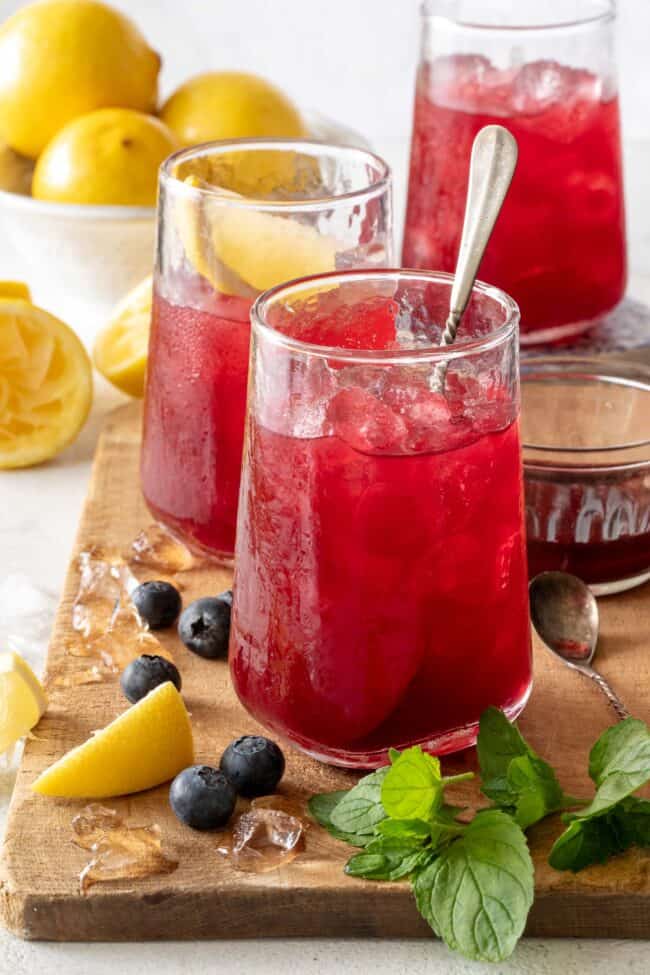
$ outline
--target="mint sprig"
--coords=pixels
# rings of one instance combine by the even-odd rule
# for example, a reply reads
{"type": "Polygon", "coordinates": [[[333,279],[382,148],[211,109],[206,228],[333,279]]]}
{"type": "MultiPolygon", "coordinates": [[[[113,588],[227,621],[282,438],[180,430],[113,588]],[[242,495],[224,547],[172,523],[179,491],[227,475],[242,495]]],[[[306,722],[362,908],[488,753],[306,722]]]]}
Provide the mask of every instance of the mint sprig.
{"type": "Polygon", "coordinates": [[[552,767],[531,748],[519,731],[497,708],[489,708],[481,717],[477,748],[483,793],[494,805],[479,812],[467,823],[458,819],[465,810],[446,801],[445,789],[473,774],[443,777],[439,760],[424,753],[418,745],[401,752],[390,749],[391,764],[363,778],[349,791],[314,796],[308,805],[313,816],[334,836],[362,849],[349,860],[344,870],[350,876],[382,881],[410,878],[418,908],[433,929],[451,947],[473,960],[499,962],[509,957],[522,933],[533,898],[533,870],[524,830],[552,813],[583,805],[579,811],[563,814],[567,828],[554,845],[548,861],[556,869],[577,871],[635,846],[650,847],[650,801],[632,795],[650,780],[650,732],[644,722],[630,718],[605,731],[592,748],[588,769],[597,791],[589,804],[565,794],[552,767]]]}

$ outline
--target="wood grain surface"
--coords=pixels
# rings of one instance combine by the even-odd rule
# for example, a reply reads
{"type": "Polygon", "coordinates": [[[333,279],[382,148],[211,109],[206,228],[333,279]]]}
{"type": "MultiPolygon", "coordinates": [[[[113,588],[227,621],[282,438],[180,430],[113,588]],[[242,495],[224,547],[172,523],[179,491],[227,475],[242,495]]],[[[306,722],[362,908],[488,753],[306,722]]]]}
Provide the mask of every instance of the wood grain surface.
{"type": "MultiPolygon", "coordinates": [[[[0,870],[0,915],[5,925],[22,938],[61,940],[114,940],[313,936],[431,937],[431,931],[417,912],[407,884],[384,884],[346,878],[341,870],[351,850],[313,823],[307,831],[305,851],[289,865],[267,874],[238,873],[217,851],[217,836],[192,832],[177,822],[167,804],[167,787],[104,803],[125,814],[131,825],[159,823],[166,852],[180,863],[171,875],[94,886],[85,897],[79,893],[79,874],[89,855],[72,844],[71,819],[85,803],[50,799],[31,794],[30,784],[43,769],[127,707],[116,679],[86,686],[61,687],[56,680],[80,663],[65,652],[71,637],[71,605],[78,587],[77,553],[93,545],[126,551],[136,534],[152,523],[138,490],[139,407],[131,404],[110,415],[99,442],[91,483],[49,651],[46,682],[51,706],[35,731],[38,737],[27,742],[12,803],[0,870]]],[[[530,839],[536,870],[536,897],[527,932],[539,936],[650,937],[650,853],[635,851],[575,875],[553,871],[545,862],[550,846],[562,827],[556,816],[531,831],[530,839]]],[[[535,749],[552,761],[567,792],[588,795],[587,757],[590,745],[613,718],[597,687],[564,667],[539,645],[535,646],[535,687],[520,726],[535,749]]],[[[601,602],[602,633],[598,663],[633,713],[647,720],[650,689],[650,590],[648,586],[601,602]]],[[[172,632],[161,636],[182,671],[184,696],[192,717],[198,761],[214,764],[231,738],[259,729],[235,699],[225,662],[206,661],[187,652],[172,632]]],[[[280,791],[302,800],[319,791],[349,787],[355,776],[317,763],[287,748],[287,772],[280,791]]],[[[199,568],[182,574],[184,601],[229,587],[229,571],[199,568]]],[[[475,767],[474,750],[444,761],[446,774],[475,767]]],[[[465,784],[453,793],[471,806],[479,802],[477,787],[465,784]]]]}

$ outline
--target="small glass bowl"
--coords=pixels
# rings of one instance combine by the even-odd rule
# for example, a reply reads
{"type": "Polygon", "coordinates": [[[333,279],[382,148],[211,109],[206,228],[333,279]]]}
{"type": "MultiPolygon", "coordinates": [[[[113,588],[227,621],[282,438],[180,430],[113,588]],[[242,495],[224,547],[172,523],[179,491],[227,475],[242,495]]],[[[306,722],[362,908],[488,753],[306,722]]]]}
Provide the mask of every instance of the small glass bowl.
{"type": "Polygon", "coordinates": [[[650,369],[627,361],[569,356],[549,355],[524,359],[521,368],[522,390],[522,431],[529,576],[547,570],[563,570],[582,578],[597,596],[628,590],[650,579],[650,369]]]}

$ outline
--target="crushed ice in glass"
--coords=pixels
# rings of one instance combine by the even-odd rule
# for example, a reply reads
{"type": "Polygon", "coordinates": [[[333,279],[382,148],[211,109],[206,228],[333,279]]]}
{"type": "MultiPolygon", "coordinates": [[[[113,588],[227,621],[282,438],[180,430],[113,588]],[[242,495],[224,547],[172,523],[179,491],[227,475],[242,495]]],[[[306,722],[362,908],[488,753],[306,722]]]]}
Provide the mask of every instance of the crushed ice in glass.
{"type": "Polygon", "coordinates": [[[235,868],[244,872],[259,873],[271,871],[287,865],[295,859],[304,848],[305,823],[295,813],[303,811],[297,802],[276,796],[254,801],[250,809],[238,816],[217,849],[220,854],[229,858],[235,868]]]}
{"type": "Polygon", "coordinates": [[[178,862],[163,854],[160,827],[156,824],[144,826],[128,826],[116,810],[94,803],[87,806],[72,820],[73,842],[80,847],[91,852],[92,857],[80,873],[80,890],[85,894],[92,885],[102,882],[137,879],[159,874],[169,874],[177,868],[178,862]]]}

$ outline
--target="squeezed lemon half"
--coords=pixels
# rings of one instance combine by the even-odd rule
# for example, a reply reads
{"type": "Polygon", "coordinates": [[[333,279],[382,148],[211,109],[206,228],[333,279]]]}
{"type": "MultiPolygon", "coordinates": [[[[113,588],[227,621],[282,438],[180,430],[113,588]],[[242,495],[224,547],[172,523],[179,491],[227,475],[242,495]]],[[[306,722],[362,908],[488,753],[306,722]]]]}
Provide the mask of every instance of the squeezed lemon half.
{"type": "Polygon", "coordinates": [[[92,370],[89,358],[81,342],[70,328],[58,319],[28,302],[29,292],[25,286],[15,282],[5,282],[0,288],[0,469],[31,466],[51,458],[73,441],[86,420],[92,400],[92,370]]]}
{"type": "Polygon", "coordinates": [[[93,352],[93,360],[98,371],[112,384],[130,396],[143,397],[152,306],[152,276],[148,276],[117,305],[109,321],[97,338],[93,352]]]}
{"type": "Polygon", "coordinates": [[[181,696],[171,681],[160,685],[80,746],[71,750],[44,772],[32,785],[32,790],[43,795],[70,798],[103,798],[134,793],[154,787],[168,781],[193,762],[193,740],[189,717],[181,696]]]}
{"type": "Polygon", "coordinates": [[[4,753],[29,732],[38,722],[47,707],[47,698],[40,682],[26,661],[16,653],[3,651],[0,655],[0,754],[4,753]]]}

